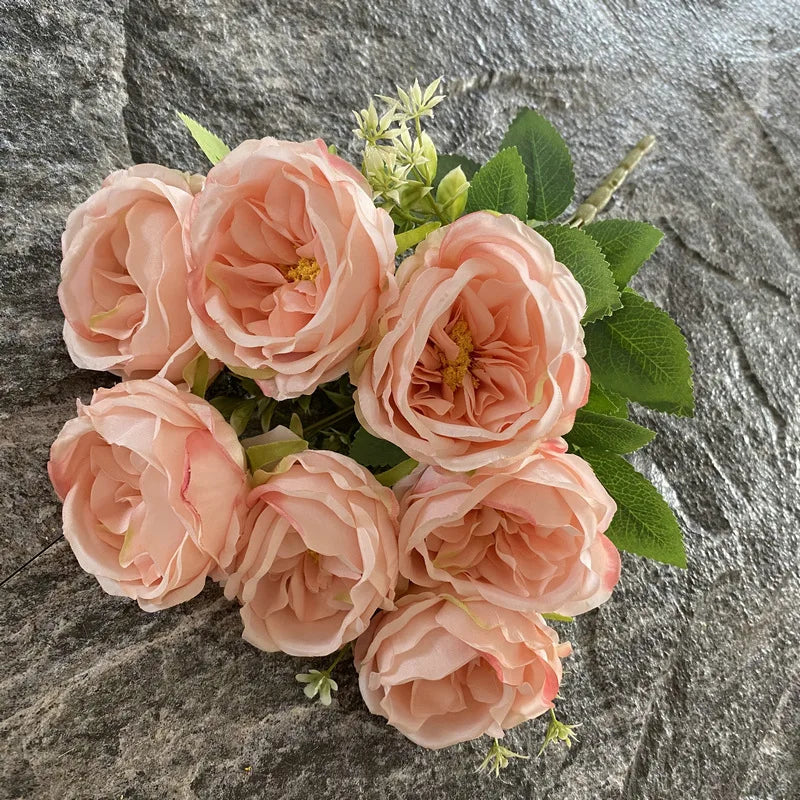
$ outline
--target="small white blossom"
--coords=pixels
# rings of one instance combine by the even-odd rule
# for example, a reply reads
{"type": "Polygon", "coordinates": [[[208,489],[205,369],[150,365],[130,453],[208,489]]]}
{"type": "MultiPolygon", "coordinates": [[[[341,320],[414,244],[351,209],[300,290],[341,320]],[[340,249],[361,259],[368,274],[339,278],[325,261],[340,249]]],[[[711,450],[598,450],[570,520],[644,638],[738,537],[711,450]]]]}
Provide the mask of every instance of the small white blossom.
{"type": "Polygon", "coordinates": [[[312,669],[307,673],[300,673],[295,676],[297,681],[305,684],[304,693],[310,700],[319,695],[321,704],[328,707],[331,703],[331,692],[338,690],[338,684],[332,679],[328,673],[316,669],[312,669]]]}

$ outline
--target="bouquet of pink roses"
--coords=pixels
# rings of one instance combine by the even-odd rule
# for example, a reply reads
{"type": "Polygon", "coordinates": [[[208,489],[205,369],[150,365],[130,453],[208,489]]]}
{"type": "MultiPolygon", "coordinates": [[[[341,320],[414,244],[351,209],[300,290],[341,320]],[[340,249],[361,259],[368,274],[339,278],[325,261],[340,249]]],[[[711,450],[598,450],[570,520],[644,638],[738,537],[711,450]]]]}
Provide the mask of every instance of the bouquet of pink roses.
{"type": "Polygon", "coordinates": [[[626,286],[662,237],[646,222],[592,220],[653,141],[645,138],[563,225],[552,222],[573,202],[574,180],[569,152],[555,128],[530,108],[518,112],[495,156],[482,165],[461,156],[440,154],[422,124],[441,100],[438,80],[423,90],[418,83],[355,114],[363,153],[360,172],[321,141],[248,140],[232,150],[190,118],[180,115],[214,166],[205,178],[154,164],[114,172],[66,221],[60,291],[68,352],[79,367],[112,372],[123,380],[82,405],[52,446],[49,473],[63,505],[64,533],[80,564],[109,593],[135,599],[150,612],[196,597],[210,576],[240,605],[245,639],[260,649],[310,657],[335,656],[332,666],[298,675],[308,697],[331,703],[332,670],[351,650],[365,703],[408,738],[425,747],[440,748],[487,734],[495,740],[483,765],[497,772],[514,754],[497,741],[508,729],[549,711],[545,744],[574,735],[552,712],[569,646],[548,624],[594,609],[608,599],[620,576],[619,548],[684,567],[684,548],[675,518],[654,487],[623,458],[655,435],[628,419],[628,401],[675,414],[692,414],[691,371],[683,337],[670,317],[626,286]]]}

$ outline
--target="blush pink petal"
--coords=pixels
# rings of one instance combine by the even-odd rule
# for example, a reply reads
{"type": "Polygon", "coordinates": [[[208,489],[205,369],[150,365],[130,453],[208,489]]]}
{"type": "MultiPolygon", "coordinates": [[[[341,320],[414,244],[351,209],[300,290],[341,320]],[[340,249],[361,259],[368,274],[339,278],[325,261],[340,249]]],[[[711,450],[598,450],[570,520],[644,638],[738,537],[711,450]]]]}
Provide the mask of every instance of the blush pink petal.
{"type": "Polygon", "coordinates": [[[356,411],[363,426],[375,435],[393,442],[418,461],[457,471],[467,471],[501,461],[510,462],[530,452],[541,441],[567,432],[573,423],[575,412],[586,400],[589,380],[581,324],[586,302],[581,287],[564,266],[556,262],[549,242],[515,218],[476,212],[432,233],[398,269],[399,298],[380,317],[377,334],[355,364],[350,376],[356,384],[356,411]],[[463,359],[461,371],[448,373],[444,367],[463,359]]]}
{"type": "Polygon", "coordinates": [[[363,633],[376,609],[392,607],[397,576],[397,502],[391,490],[381,486],[369,472],[348,457],[326,451],[306,451],[284,458],[271,474],[257,473],[260,483],[249,493],[244,544],[239,550],[234,568],[225,586],[226,597],[240,599],[245,640],[261,649],[303,656],[326,656],[363,633]]]}
{"type": "Polygon", "coordinates": [[[394,275],[395,244],[391,217],[372,203],[370,191],[362,176],[341,159],[329,153],[321,140],[297,143],[268,138],[244,142],[210,170],[204,190],[195,198],[184,233],[184,248],[190,265],[189,294],[194,335],[206,353],[255,378],[265,393],[279,400],[310,393],[319,385],[339,377],[351,367],[360,343],[370,334],[377,317],[398,295],[394,275]],[[292,272],[306,258],[309,271],[301,277],[292,272]]]}
{"type": "Polygon", "coordinates": [[[580,614],[607,601],[620,576],[620,559],[615,547],[604,534],[617,507],[585,461],[564,451],[563,444],[550,443],[511,466],[484,467],[469,474],[452,473],[433,467],[417,473],[415,486],[408,482],[401,490],[400,573],[413,584],[432,588],[445,583],[458,595],[479,596],[500,607],[541,613],[580,614]]]}
{"type": "Polygon", "coordinates": [[[559,645],[556,635],[539,616],[495,607],[477,598],[461,598],[443,593],[416,591],[399,598],[396,609],[380,612],[356,643],[353,653],[362,695],[370,711],[381,716],[413,742],[435,750],[485,735],[502,737],[505,731],[550,709],[561,679],[561,658],[569,653],[569,645],[559,645]]]}
{"type": "Polygon", "coordinates": [[[173,382],[180,382],[183,370],[200,351],[192,335],[187,296],[187,265],[183,250],[183,227],[195,193],[202,187],[202,178],[155,165],[140,165],[111,174],[104,182],[102,188],[70,214],[62,240],[63,255],[59,298],[65,317],[64,338],[73,361],[81,368],[110,371],[126,379],[145,378],[160,374],[173,382]]]}
{"type": "Polygon", "coordinates": [[[68,422],[52,446],[48,470],[55,490],[63,502],[64,534],[83,569],[95,576],[105,592],[136,599],[144,610],[153,611],[186,601],[201,591],[208,576],[224,576],[234,557],[242,531],[248,481],[244,466],[244,454],[235,433],[211,404],[159,378],[126,381],[110,389],[97,389],[89,406],[78,403],[78,417],[68,422]]]}

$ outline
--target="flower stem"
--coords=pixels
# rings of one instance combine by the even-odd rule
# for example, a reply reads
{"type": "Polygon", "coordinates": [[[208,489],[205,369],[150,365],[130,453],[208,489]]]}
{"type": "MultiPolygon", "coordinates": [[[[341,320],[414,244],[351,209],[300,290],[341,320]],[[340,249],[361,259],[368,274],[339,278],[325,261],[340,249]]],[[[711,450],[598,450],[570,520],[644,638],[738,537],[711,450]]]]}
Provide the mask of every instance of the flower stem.
{"type": "Polygon", "coordinates": [[[641,139],[626,155],[618,165],[592,192],[569,219],[566,224],[572,227],[578,228],[591,222],[600,211],[606,206],[614,192],[621,186],[645,154],[649,152],[655,144],[656,140],[652,134],[641,139]]]}
{"type": "Polygon", "coordinates": [[[305,429],[304,434],[306,437],[310,437],[324,429],[354,414],[354,406],[350,406],[336,412],[309,426],[305,429]]]}
{"type": "Polygon", "coordinates": [[[351,644],[347,643],[339,650],[336,657],[332,663],[322,672],[329,677],[335,668],[341,661],[349,652],[351,648],[351,644]]]}

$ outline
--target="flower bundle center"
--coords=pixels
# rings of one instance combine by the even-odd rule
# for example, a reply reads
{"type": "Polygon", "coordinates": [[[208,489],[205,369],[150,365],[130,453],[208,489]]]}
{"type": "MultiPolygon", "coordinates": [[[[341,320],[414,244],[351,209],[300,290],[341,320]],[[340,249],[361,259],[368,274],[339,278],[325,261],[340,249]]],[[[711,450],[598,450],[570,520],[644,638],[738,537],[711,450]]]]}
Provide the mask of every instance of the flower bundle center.
{"type": "Polygon", "coordinates": [[[453,392],[461,385],[471,366],[472,360],[471,354],[475,349],[471,333],[467,324],[463,319],[459,319],[453,326],[449,334],[452,341],[458,346],[459,350],[455,358],[450,361],[442,351],[439,355],[442,367],[440,372],[444,382],[453,392]]]}
{"type": "Polygon", "coordinates": [[[320,267],[316,259],[302,257],[295,266],[290,268],[287,273],[287,278],[292,281],[297,282],[305,280],[312,281],[317,277],[320,271],[320,267]]]}

